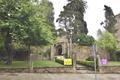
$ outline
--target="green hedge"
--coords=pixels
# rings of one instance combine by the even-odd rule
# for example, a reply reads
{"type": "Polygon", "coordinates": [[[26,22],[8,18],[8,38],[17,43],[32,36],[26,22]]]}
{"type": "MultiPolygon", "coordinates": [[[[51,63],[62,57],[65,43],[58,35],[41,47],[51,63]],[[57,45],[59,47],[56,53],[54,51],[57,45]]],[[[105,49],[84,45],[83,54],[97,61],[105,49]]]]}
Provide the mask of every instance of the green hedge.
{"type": "MultiPolygon", "coordinates": [[[[77,61],[77,64],[85,65],[86,66],[94,68],[94,61],[89,61],[85,60],[87,61],[77,61]]],[[[98,65],[97,66],[98,68],[98,65]]]]}
{"type": "Polygon", "coordinates": [[[55,62],[57,62],[63,65],[64,65],[64,60],[59,59],[55,58],[55,62]]]}
{"type": "Polygon", "coordinates": [[[66,66],[72,66],[72,61],[71,60],[73,59],[68,58],[63,57],[65,56],[56,56],[55,58],[55,62],[59,63],[66,66]]]}
{"type": "Polygon", "coordinates": [[[64,65],[64,58],[65,60],[64,56],[56,56],[55,58],[55,62],[59,63],[63,65],[64,65]]]}
{"type": "MultiPolygon", "coordinates": [[[[94,56],[90,56],[85,60],[88,61],[94,61],[94,56]]],[[[98,62],[98,58],[96,58],[97,63],[98,62]]]]}

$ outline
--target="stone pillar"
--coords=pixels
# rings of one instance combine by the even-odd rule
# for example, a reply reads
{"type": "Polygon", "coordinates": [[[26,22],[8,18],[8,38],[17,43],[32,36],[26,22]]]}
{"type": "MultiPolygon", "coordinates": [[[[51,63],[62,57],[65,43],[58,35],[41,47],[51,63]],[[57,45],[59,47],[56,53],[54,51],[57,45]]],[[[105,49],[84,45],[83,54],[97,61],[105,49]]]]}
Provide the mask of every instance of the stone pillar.
{"type": "Polygon", "coordinates": [[[101,69],[100,69],[102,65],[101,64],[100,56],[98,55],[97,54],[98,64],[98,69],[100,73],[101,71],[101,69]]]}
{"type": "Polygon", "coordinates": [[[55,49],[53,44],[51,47],[51,55],[50,56],[51,60],[53,60],[55,55],[55,49]]]}
{"type": "Polygon", "coordinates": [[[70,57],[70,46],[68,41],[67,48],[67,57],[70,57]]]}
{"type": "Polygon", "coordinates": [[[66,52],[66,47],[65,43],[63,43],[62,48],[62,54],[64,55],[66,52]]]}
{"type": "Polygon", "coordinates": [[[76,70],[76,53],[74,52],[72,52],[72,58],[73,70],[76,70]]]}

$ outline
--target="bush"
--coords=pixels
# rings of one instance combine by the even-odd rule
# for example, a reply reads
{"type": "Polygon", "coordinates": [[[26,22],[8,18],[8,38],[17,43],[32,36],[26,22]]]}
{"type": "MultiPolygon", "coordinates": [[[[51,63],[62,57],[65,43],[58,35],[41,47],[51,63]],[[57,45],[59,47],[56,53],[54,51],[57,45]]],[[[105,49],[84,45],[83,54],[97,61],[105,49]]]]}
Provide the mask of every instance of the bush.
{"type": "MultiPolygon", "coordinates": [[[[86,59],[88,61],[93,61],[94,63],[94,56],[91,56],[86,59]]],[[[96,58],[96,63],[98,66],[98,58],[96,58]]]]}
{"type": "Polygon", "coordinates": [[[86,59],[88,61],[94,61],[94,57],[91,56],[86,59]]]}
{"type": "Polygon", "coordinates": [[[97,42],[97,46],[109,53],[114,50],[117,50],[117,44],[118,46],[117,42],[118,43],[114,35],[106,31],[104,32],[102,32],[99,36],[97,42]]]}
{"type": "MultiPolygon", "coordinates": [[[[77,64],[85,65],[85,66],[94,68],[94,61],[90,61],[84,60],[86,61],[77,61],[77,64]]],[[[98,69],[98,64],[96,66],[98,69]]]]}
{"type": "Polygon", "coordinates": [[[55,59],[65,60],[64,59],[66,58],[63,56],[56,56],[55,59]]]}
{"type": "MultiPolygon", "coordinates": [[[[94,56],[90,56],[85,60],[90,61],[94,61],[94,56]]],[[[96,60],[97,61],[98,61],[97,57],[96,60]]]]}
{"type": "Polygon", "coordinates": [[[95,41],[93,37],[85,34],[80,34],[82,35],[77,35],[73,37],[73,43],[76,43],[83,46],[89,46],[93,45],[95,41]]]}
{"type": "Polygon", "coordinates": [[[55,58],[55,62],[59,63],[63,65],[64,65],[64,58],[63,60],[55,58]]]}
{"type": "Polygon", "coordinates": [[[64,64],[64,58],[65,60],[64,56],[56,56],[55,58],[55,62],[57,62],[61,64],[64,64]]]}
{"type": "Polygon", "coordinates": [[[94,61],[77,61],[77,64],[81,64],[89,67],[94,67],[94,61]]]}
{"type": "Polygon", "coordinates": [[[57,62],[63,65],[67,66],[71,66],[72,65],[72,61],[71,60],[73,59],[68,58],[63,57],[65,56],[58,56],[55,58],[55,62],[57,62]]]}

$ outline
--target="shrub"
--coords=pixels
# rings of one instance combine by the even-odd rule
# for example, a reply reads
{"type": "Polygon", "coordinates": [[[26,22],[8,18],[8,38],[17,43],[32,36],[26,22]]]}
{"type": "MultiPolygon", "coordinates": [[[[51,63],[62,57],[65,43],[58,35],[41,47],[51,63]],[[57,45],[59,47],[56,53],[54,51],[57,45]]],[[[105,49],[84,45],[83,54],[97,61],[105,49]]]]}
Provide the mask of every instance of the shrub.
{"type": "Polygon", "coordinates": [[[61,64],[64,64],[64,58],[65,60],[64,56],[56,56],[55,58],[55,62],[57,62],[61,64]]]}
{"type": "Polygon", "coordinates": [[[55,58],[55,62],[57,62],[63,65],[70,66],[72,65],[72,59],[68,58],[66,58],[63,56],[58,56],[55,58]]]}
{"type": "MultiPolygon", "coordinates": [[[[94,68],[94,61],[90,61],[84,60],[86,61],[77,61],[77,64],[79,64],[89,67],[94,68]]],[[[97,67],[98,69],[98,64],[96,65],[97,67]]]]}
{"type": "Polygon", "coordinates": [[[64,65],[64,58],[63,60],[55,58],[55,62],[57,62],[63,65],[64,65]]]}
{"type": "Polygon", "coordinates": [[[106,51],[109,53],[110,53],[115,50],[117,50],[117,44],[118,46],[117,41],[114,35],[106,31],[104,32],[102,32],[99,36],[97,42],[97,46],[106,51]]]}
{"type": "MultiPolygon", "coordinates": [[[[90,56],[85,60],[90,61],[94,61],[94,56],[90,56]]],[[[97,61],[98,61],[97,57],[96,60],[97,61]]]]}
{"type": "Polygon", "coordinates": [[[94,61],[77,61],[77,64],[81,64],[89,67],[94,67],[94,61]]]}
{"type": "Polygon", "coordinates": [[[95,41],[93,37],[85,34],[81,34],[81,35],[74,36],[73,38],[73,42],[83,46],[89,46],[93,45],[95,41]]]}

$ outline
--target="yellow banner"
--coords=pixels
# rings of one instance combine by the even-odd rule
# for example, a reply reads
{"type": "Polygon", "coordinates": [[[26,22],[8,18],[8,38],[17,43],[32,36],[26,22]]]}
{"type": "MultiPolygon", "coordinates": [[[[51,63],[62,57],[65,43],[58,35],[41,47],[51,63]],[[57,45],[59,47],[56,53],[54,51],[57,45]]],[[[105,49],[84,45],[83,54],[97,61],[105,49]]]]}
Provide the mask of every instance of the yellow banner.
{"type": "Polygon", "coordinates": [[[64,59],[64,65],[72,65],[72,59],[64,59]]]}

